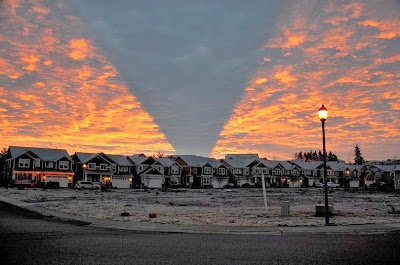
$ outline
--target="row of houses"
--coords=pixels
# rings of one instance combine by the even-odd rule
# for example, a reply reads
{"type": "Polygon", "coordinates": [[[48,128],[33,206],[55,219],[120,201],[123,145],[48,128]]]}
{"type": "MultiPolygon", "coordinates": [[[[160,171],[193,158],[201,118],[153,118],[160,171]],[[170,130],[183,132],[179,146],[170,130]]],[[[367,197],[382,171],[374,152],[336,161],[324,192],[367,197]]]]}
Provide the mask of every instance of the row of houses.
{"type": "MultiPolygon", "coordinates": [[[[60,149],[37,148],[10,146],[4,158],[5,162],[2,177],[13,185],[45,186],[52,182],[58,182],[60,187],[71,187],[79,180],[97,182],[104,186],[111,186],[117,188],[150,188],[173,187],[208,188],[221,188],[231,185],[238,187],[261,186],[261,177],[265,178],[267,187],[310,187],[322,182],[324,173],[323,162],[319,161],[306,162],[302,160],[282,161],[268,160],[260,157],[256,154],[232,155],[226,155],[225,159],[217,159],[193,155],[177,155],[161,158],[149,157],[143,154],[129,156],[100,153],[87,153],[77,152],[70,156],[66,150],[60,149]]],[[[400,164],[390,164],[368,163],[361,165],[354,165],[341,162],[327,162],[327,180],[346,188],[374,185],[374,183],[395,181],[395,188],[400,188],[400,164]]]]}

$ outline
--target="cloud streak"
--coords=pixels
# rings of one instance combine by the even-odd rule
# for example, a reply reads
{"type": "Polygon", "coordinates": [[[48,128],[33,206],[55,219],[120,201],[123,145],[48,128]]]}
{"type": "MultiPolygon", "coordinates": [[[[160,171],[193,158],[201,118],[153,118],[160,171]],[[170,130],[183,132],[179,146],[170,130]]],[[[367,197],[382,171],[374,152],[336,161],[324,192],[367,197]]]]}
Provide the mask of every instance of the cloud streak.
{"type": "Polygon", "coordinates": [[[356,2],[352,1],[331,1],[324,6],[308,1],[297,1],[295,5],[288,9],[282,16],[276,27],[276,34],[264,46],[259,68],[251,78],[243,96],[225,125],[212,152],[213,156],[220,157],[227,153],[249,152],[260,153],[263,157],[288,159],[297,151],[306,151],[310,149],[321,149],[321,132],[320,123],[317,117],[317,111],[321,104],[326,104],[330,114],[327,123],[327,147],[346,160],[351,160],[355,142],[359,144],[368,159],[392,158],[399,154],[400,117],[399,106],[400,78],[399,21],[400,7],[395,1],[356,2]],[[271,56],[272,51],[279,51],[278,56],[271,56]]]}
{"type": "Polygon", "coordinates": [[[153,153],[157,151],[173,153],[174,149],[153,119],[142,107],[139,101],[128,90],[115,68],[96,45],[90,31],[73,10],[61,1],[14,1],[6,0],[1,3],[0,13],[2,30],[0,34],[0,124],[2,129],[0,133],[0,146],[16,145],[58,147],[67,149],[71,152],[76,150],[92,152],[99,151],[124,154],[131,154],[137,152],[153,153]]]}

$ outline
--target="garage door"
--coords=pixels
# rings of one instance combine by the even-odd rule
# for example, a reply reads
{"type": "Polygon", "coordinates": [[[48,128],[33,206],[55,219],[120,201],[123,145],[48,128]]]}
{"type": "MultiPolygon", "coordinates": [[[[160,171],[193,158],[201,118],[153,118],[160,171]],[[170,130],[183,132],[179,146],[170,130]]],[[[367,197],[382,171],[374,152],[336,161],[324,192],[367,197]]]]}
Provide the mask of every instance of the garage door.
{"type": "Polygon", "coordinates": [[[68,187],[68,177],[66,176],[47,176],[46,179],[46,183],[50,182],[50,181],[54,182],[58,182],[62,188],[64,187],[68,187]]]}
{"type": "Polygon", "coordinates": [[[161,188],[162,186],[162,180],[164,180],[160,177],[149,177],[147,178],[148,184],[148,188],[161,188]]]}
{"type": "Polygon", "coordinates": [[[122,189],[126,188],[130,188],[129,178],[117,178],[113,177],[112,180],[112,186],[116,188],[122,188],[122,189]]]}

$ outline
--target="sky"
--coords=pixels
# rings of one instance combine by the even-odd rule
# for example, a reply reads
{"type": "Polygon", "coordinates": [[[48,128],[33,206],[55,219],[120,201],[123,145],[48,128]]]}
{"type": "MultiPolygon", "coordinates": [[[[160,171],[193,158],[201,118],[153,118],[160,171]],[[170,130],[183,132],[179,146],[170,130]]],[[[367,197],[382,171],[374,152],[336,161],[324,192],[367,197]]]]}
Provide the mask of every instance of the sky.
{"type": "Polygon", "coordinates": [[[330,113],[326,124],[327,148],[346,161],[353,161],[354,145],[359,145],[365,158],[369,160],[400,158],[400,2],[396,0],[266,1],[210,1],[62,0],[2,0],[0,6],[0,146],[18,145],[64,148],[71,153],[78,151],[125,154],[144,153],[150,155],[159,151],[166,154],[194,154],[221,158],[230,153],[256,153],[269,159],[292,159],[295,152],[322,149],[321,123],[316,113],[323,103],[330,113]]]}

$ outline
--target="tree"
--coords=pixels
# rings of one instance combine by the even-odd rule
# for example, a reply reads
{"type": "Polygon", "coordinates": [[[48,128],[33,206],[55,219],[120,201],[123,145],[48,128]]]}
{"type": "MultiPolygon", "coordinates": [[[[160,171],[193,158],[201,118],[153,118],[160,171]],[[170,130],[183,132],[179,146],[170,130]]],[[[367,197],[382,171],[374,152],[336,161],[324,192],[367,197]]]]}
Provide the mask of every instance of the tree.
{"type": "Polygon", "coordinates": [[[361,165],[365,163],[365,161],[362,155],[361,150],[358,145],[359,144],[356,144],[354,152],[354,164],[357,165],[361,165]]]}
{"type": "Polygon", "coordinates": [[[165,154],[160,151],[157,151],[157,153],[152,155],[153,158],[164,158],[165,156],[165,154]]]}

